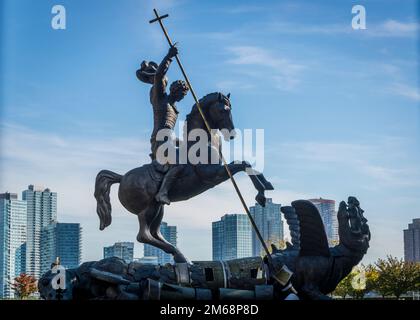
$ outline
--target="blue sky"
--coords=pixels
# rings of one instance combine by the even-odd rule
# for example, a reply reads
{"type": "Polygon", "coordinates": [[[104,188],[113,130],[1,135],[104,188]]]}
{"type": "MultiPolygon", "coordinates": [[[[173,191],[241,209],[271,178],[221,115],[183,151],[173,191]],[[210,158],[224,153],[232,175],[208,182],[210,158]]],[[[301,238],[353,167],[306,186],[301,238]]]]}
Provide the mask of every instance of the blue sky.
{"type": "MultiPolygon", "coordinates": [[[[149,25],[153,7],[171,15],[165,22],[174,40],[179,42],[180,55],[198,95],[216,91],[231,92],[234,122],[237,128],[265,129],[265,175],[273,181],[276,190],[270,193],[276,203],[287,204],[298,198],[324,197],[341,201],[354,194],[360,199],[370,222],[373,238],[366,262],[388,254],[403,256],[402,231],[413,218],[420,217],[420,102],[418,52],[419,36],[418,4],[414,1],[230,1],[149,1],[131,0],[49,1],[3,0],[2,4],[1,85],[1,126],[0,191],[20,192],[30,183],[46,185],[59,193],[59,220],[64,221],[80,221],[84,228],[84,260],[101,258],[103,246],[118,241],[134,241],[138,230],[137,219],[121,207],[114,190],[112,194],[114,218],[111,228],[99,232],[92,187],[96,173],[104,168],[123,173],[147,161],[152,114],[148,96],[149,87],[135,79],[135,71],[143,59],[160,61],[168,48],[158,25],[149,25]],[[64,5],[67,12],[67,30],[51,29],[51,7],[56,4],[64,5]],[[367,30],[353,30],[351,7],[356,4],[364,4],[367,14],[367,30]]],[[[243,213],[232,186],[227,183],[186,203],[175,203],[166,209],[164,221],[178,226],[179,247],[192,259],[211,259],[211,222],[226,213],[243,213]]],[[[246,177],[240,177],[238,181],[250,206],[255,192],[246,177]]],[[[190,95],[179,104],[182,120],[190,110],[193,101],[190,95]]],[[[175,64],[168,73],[171,80],[182,78],[175,64]]],[[[142,256],[141,245],[136,246],[136,256],[142,256]]]]}

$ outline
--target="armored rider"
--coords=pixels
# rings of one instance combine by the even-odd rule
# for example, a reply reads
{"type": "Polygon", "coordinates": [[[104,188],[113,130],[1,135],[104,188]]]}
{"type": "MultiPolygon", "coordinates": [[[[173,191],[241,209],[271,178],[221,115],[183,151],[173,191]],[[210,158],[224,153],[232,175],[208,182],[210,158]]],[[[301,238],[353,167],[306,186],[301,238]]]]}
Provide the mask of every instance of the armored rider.
{"type": "Polygon", "coordinates": [[[187,83],[182,80],[175,81],[170,85],[169,94],[165,93],[168,82],[166,75],[173,58],[179,53],[177,47],[171,46],[167,54],[163,59],[159,66],[153,62],[142,61],[141,68],[135,73],[140,81],[152,84],[150,92],[150,100],[153,107],[154,121],[153,131],[150,139],[151,145],[151,152],[150,156],[155,169],[165,174],[159,190],[155,197],[156,201],[163,204],[170,204],[168,193],[174,181],[176,180],[183,168],[181,165],[160,163],[156,158],[157,149],[166,141],[158,141],[156,138],[159,130],[164,129],[173,130],[175,126],[179,112],[175,103],[181,101],[187,94],[189,90],[187,83]]]}

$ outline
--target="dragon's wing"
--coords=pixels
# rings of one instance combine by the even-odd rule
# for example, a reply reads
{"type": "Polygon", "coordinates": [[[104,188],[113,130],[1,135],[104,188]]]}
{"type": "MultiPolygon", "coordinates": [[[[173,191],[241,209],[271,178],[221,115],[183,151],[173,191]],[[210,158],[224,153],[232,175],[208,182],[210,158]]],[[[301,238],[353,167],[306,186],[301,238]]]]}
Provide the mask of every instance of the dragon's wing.
{"type": "Polygon", "coordinates": [[[300,250],[300,229],[299,218],[294,208],[290,206],[282,206],[281,209],[288,224],[291,238],[291,241],[293,246],[291,247],[289,243],[286,243],[288,248],[294,249],[296,250],[300,250]]]}
{"type": "Polygon", "coordinates": [[[330,253],[327,238],[323,224],[318,210],[310,201],[304,200],[298,200],[293,202],[292,203],[292,207],[282,207],[282,211],[288,223],[293,245],[293,247],[300,250],[300,256],[330,256],[330,253]]]}

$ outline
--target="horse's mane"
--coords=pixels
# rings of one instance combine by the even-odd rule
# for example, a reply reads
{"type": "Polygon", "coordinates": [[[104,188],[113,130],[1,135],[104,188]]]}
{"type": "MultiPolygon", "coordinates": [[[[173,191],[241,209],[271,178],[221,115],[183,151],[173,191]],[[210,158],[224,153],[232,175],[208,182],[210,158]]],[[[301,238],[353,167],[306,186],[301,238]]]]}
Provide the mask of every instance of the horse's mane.
{"type": "MultiPolygon", "coordinates": [[[[208,94],[201,98],[199,101],[200,106],[203,112],[206,112],[207,108],[209,107],[211,103],[218,99],[220,96],[223,97],[225,96],[222,93],[218,92],[215,92],[208,94]]],[[[186,117],[186,121],[188,122],[190,121],[192,117],[196,117],[199,112],[196,102],[192,107],[191,111],[186,117]]]]}

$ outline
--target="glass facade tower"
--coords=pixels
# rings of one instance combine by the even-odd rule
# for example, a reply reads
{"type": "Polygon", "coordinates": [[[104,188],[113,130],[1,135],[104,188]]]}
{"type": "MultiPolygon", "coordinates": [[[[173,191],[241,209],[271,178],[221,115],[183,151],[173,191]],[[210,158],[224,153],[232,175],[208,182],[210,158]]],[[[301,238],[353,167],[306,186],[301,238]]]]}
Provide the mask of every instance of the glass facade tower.
{"type": "Polygon", "coordinates": [[[403,231],[404,233],[404,257],[405,261],[410,262],[420,262],[420,218],[416,218],[418,219],[413,219],[412,223],[409,224],[407,229],[403,231]]]}
{"type": "MultiPolygon", "coordinates": [[[[283,221],[281,215],[281,205],[279,204],[273,203],[271,198],[267,198],[265,207],[263,207],[258,204],[250,208],[251,215],[254,219],[255,222],[268,248],[273,244],[279,246],[284,239],[283,226],[283,221]]],[[[265,255],[262,245],[259,240],[255,232],[252,230],[252,256],[258,256],[265,255]]]]}
{"type": "Polygon", "coordinates": [[[338,226],[337,213],[335,210],[335,200],[331,200],[321,198],[317,199],[309,199],[309,201],[313,203],[317,208],[321,216],[324,226],[328,240],[329,245],[332,246],[337,245],[339,241],[338,230],[338,226]]]}
{"type": "Polygon", "coordinates": [[[81,262],[82,246],[82,230],[79,223],[65,223],[53,222],[42,229],[41,238],[41,275],[51,269],[51,264],[56,261],[56,257],[60,259],[60,264],[66,268],[77,268],[81,262]]]}
{"type": "Polygon", "coordinates": [[[27,212],[27,205],[26,201],[18,200],[17,194],[9,193],[0,194],[0,298],[13,298],[14,294],[10,284],[14,278],[25,272],[26,250],[26,234],[27,212]]]}
{"type": "Polygon", "coordinates": [[[117,257],[122,259],[127,263],[129,263],[133,261],[134,253],[134,243],[132,242],[118,242],[111,246],[105,247],[104,248],[104,258],[117,257]]]}
{"type": "Polygon", "coordinates": [[[213,260],[229,260],[238,258],[249,257],[252,255],[252,240],[251,225],[247,216],[243,214],[228,214],[223,216],[220,220],[212,223],[212,240],[213,260]]]}
{"type": "Polygon", "coordinates": [[[44,228],[57,219],[57,193],[51,191],[47,188],[38,187],[33,185],[29,185],[27,190],[23,191],[22,196],[23,200],[25,200],[27,204],[27,235],[26,258],[26,273],[33,276],[37,279],[41,276],[41,233],[44,228]]]}

